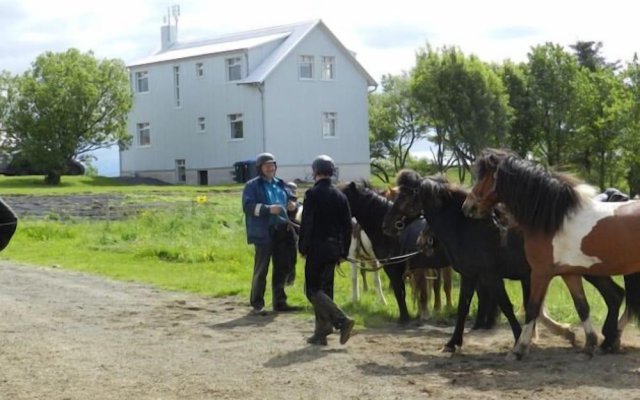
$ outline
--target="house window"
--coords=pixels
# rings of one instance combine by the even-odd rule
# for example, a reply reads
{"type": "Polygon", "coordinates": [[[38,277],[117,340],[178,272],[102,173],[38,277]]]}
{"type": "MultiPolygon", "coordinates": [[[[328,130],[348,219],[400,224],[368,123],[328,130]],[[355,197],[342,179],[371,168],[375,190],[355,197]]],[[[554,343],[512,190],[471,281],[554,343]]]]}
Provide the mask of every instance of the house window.
{"type": "Polygon", "coordinates": [[[135,79],[136,91],[140,93],[149,91],[148,76],[148,71],[140,71],[135,73],[135,79]]]}
{"type": "Polygon", "coordinates": [[[227,73],[227,77],[228,81],[233,81],[242,79],[241,61],[241,57],[235,57],[226,59],[227,73]]]}
{"type": "Polygon", "coordinates": [[[233,140],[242,139],[244,138],[243,129],[243,114],[228,114],[228,118],[230,126],[230,138],[233,140]]]}
{"type": "Polygon", "coordinates": [[[324,80],[333,80],[335,77],[335,57],[327,56],[321,58],[322,65],[322,69],[321,72],[323,81],[324,80]]]}
{"type": "Polygon", "coordinates": [[[186,183],[186,163],[184,159],[176,159],[175,161],[176,177],[176,181],[179,183],[186,183]]]}
{"type": "Polygon", "coordinates": [[[322,133],[324,138],[329,138],[336,137],[336,127],[337,113],[333,112],[324,112],[322,115],[322,133]]]}
{"type": "Polygon", "coordinates": [[[138,123],[137,126],[137,131],[138,145],[141,146],[147,146],[151,145],[150,134],[150,125],[147,121],[142,123],[138,123]]]}
{"type": "Polygon", "coordinates": [[[204,77],[204,65],[202,62],[198,62],[195,66],[196,70],[196,76],[197,78],[201,78],[204,77]]]}
{"type": "Polygon", "coordinates": [[[180,67],[178,66],[174,66],[173,68],[174,84],[174,95],[175,107],[180,107],[181,105],[180,88],[180,67]]]}
{"type": "Polygon", "coordinates": [[[205,117],[198,117],[197,122],[197,128],[199,132],[204,132],[206,129],[205,117]]]}
{"type": "Polygon", "coordinates": [[[309,55],[301,55],[299,58],[299,79],[313,79],[313,71],[314,57],[309,55]]]}

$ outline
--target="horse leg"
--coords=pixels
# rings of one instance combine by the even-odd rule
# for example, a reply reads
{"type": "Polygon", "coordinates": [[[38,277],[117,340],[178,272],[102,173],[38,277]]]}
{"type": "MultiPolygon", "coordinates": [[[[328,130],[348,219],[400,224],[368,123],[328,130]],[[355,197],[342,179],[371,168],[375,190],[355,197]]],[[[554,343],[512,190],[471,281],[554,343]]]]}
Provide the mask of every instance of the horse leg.
{"type": "Polygon", "coordinates": [[[427,269],[427,285],[432,287],[434,298],[434,310],[440,311],[442,306],[441,301],[441,292],[442,282],[441,275],[439,270],[433,269],[429,268],[431,269],[427,269]]]}
{"type": "Polygon", "coordinates": [[[369,290],[368,284],[367,282],[366,271],[363,269],[360,270],[363,284],[363,290],[364,292],[368,292],[369,290]]]}
{"type": "Polygon", "coordinates": [[[378,269],[377,269],[373,271],[373,279],[376,292],[377,296],[377,300],[386,306],[388,304],[384,295],[380,274],[378,269]]]}
{"type": "Polygon", "coordinates": [[[432,282],[428,275],[428,270],[424,269],[425,270],[417,270],[415,276],[417,276],[416,280],[416,284],[419,296],[418,298],[419,300],[418,307],[420,311],[420,320],[425,321],[430,317],[429,308],[429,296],[431,292],[432,288],[432,282]]]}
{"type": "Polygon", "coordinates": [[[608,311],[605,321],[603,325],[602,332],[604,339],[600,347],[604,352],[616,352],[620,350],[620,337],[621,333],[618,328],[618,320],[619,310],[626,292],[620,286],[615,283],[611,277],[597,277],[585,275],[584,278],[594,286],[599,292],[603,298],[607,306],[608,311]]]}
{"type": "Polygon", "coordinates": [[[451,309],[452,305],[451,293],[452,289],[452,278],[453,270],[451,265],[440,270],[443,278],[443,285],[445,294],[446,302],[446,307],[451,309]]]}
{"type": "MultiPolygon", "coordinates": [[[[571,330],[571,326],[568,324],[562,324],[556,321],[549,316],[547,309],[543,302],[541,309],[541,312],[536,321],[539,322],[553,334],[564,338],[570,342],[574,346],[576,346],[576,340],[575,333],[571,330]]],[[[525,309],[528,301],[530,288],[530,282],[528,278],[521,281],[522,291],[523,305],[525,309]]],[[[533,335],[537,340],[537,322],[533,335]]]]}
{"type": "Polygon", "coordinates": [[[582,351],[590,358],[593,356],[597,343],[598,338],[590,319],[590,308],[585,295],[582,283],[582,277],[579,275],[563,275],[562,278],[569,290],[583,327],[585,334],[585,345],[582,351]]]}
{"type": "Polygon", "coordinates": [[[542,305],[541,312],[538,317],[538,321],[553,334],[564,338],[568,341],[574,346],[576,345],[576,340],[575,333],[571,330],[570,325],[566,324],[562,324],[556,321],[549,316],[546,306],[542,305]]]}
{"type": "Polygon", "coordinates": [[[350,261],[351,265],[351,270],[352,292],[352,302],[358,302],[360,297],[359,283],[358,278],[358,269],[359,269],[356,263],[352,261],[350,261]]]}
{"type": "Polygon", "coordinates": [[[450,352],[452,353],[456,351],[456,346],[461,347],[463,342],[464,324],[469,312],[470,305],[472,300],[476,285],[476,279],[463,276],[461,276],[461,280],[456,323],[452,337],[442,350],[444,352],[450,352]]]}
{"type": "MultiPolygon", "coordinates": [[[[531,279],[530,282],[530,289],[527,304],[525,311],[525,324],[521,334],[514,347],[508,357],[510,359],[514,357],[520,360],[528,353],[533,335],[535,331],[535,322],[540,313],[540,310],[544,300],[552,274],[548,274],[535,269],[532,263],[531,279]]],[[[550,265],[546,270],[551,271],[550,265]]]]}
{"type": "Polygon", "coordinates": [[[400,264],[391,265],[385,266],[384,269],[389,278],[399,309],[399,317],[398,324],[405,325],[410,322],[410,318],[406,303],[406,295],[405,286],[403,278],[403,268],[401,268],[400,264]]]}
{"type": "Polygon", "coordinates": [[[640,322],[640,273],[635,273],[624,276],[625,288],[625,310],[618,323],[618,329],[621,336],[627,324],[633,319],[635,319],[636,323],[640,322]]]}
{"type": "Polygon", "coordinates": [[[504,285],[504,281],[500,278],[496,278],[490,287],[494,290],[491,291],[496,295],[498,304],[501,310],[507,319],[510,325],[512,332],[514,336],[514,340],[517,341],[521,335],[522,329],[515,315],[513,310],[513,306],[509,298],[504,285]]]}

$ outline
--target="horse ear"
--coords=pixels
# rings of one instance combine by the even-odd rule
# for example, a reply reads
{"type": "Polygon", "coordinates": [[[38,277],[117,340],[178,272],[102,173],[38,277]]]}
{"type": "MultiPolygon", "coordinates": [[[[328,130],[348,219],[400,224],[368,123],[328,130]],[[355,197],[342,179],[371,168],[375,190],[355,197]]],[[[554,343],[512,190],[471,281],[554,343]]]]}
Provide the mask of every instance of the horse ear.
{"type": "Polygon", "coordinates": [[[348,185],[349,188],[351,189],[355,189],[356,187],[356,185],[354,181],[351,181],[348,185]]]}

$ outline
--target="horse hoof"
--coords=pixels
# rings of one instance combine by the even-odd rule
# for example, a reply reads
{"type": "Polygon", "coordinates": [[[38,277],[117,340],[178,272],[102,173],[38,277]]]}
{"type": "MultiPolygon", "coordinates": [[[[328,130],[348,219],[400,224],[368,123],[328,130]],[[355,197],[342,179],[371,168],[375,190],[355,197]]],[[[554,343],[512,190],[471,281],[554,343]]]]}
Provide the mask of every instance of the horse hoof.
{"type": "Polygon", "coordinates": [[[448,353],[450,354],[455,353],[456,349],[455,350],[455,346],[446,345],[441,349],[441,353],[448,353]]]}
{"type": "Polygon", "coordinates": [[[608,341],[604,341],[601,345],[599,349],[600,353],[607,354],[611,354],[620,353],[621,351],[621,343],[619,338],[615,340],[614,339],[613,343],[609,343],[608,341]]]}
{"type": "Polygon", "coordinates": [[[506,356],[507,361],[522,361],[522,359],[524,356],[524,354],[523,353],[519,353],[513,350],[511,350],[511,351],[507,353],[507,358],[506,356]]]}

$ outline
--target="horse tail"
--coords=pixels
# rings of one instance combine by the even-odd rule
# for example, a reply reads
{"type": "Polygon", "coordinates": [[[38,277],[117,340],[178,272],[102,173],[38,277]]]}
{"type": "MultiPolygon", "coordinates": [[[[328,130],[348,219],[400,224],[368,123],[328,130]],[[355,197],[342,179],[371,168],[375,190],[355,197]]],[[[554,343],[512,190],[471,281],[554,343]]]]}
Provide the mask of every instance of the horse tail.
{"type": "Polygon", "coordinates": [[[629,318],[634,321],[636,325],[640,325],[640,271],[632,274],[626,275],[624,276],[625,288],[625,293],[626,309],[625,313],[628,314],[629,318]]]}

